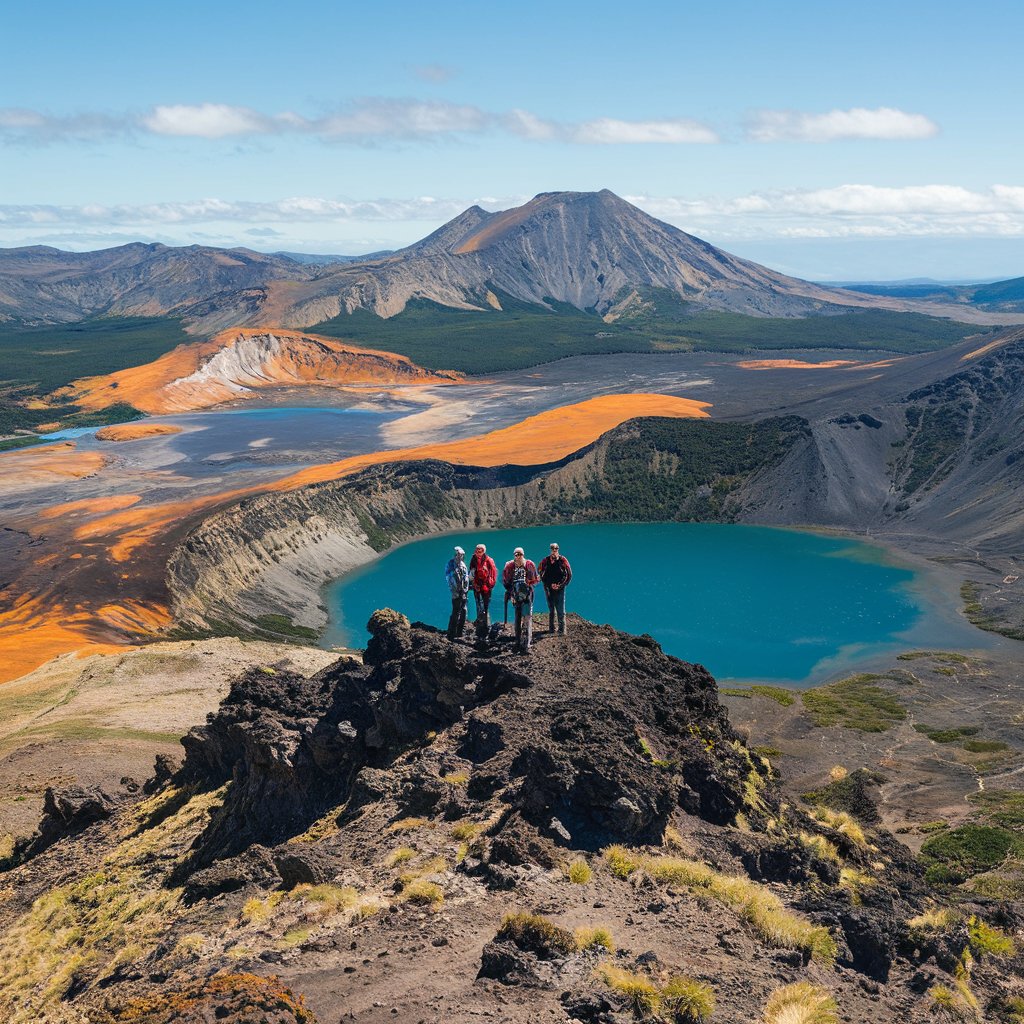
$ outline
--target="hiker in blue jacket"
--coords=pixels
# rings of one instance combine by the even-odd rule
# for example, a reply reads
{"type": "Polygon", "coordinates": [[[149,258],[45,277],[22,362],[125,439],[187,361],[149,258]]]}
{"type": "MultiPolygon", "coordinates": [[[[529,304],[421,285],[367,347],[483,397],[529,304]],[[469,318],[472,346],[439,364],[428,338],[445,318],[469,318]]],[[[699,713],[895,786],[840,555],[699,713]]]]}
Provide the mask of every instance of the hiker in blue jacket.
{"type": "Polygon", "coordinates": [[[470,577],[469,570],[464,560],[465,553],[463,547],[455,546],[453,557],[448,561],[445,571],[445,579],[449,588],[452,604],[452,608],[448,626],[448,638],[454,640],[462,637],[465,627],[467,612],[467,599],[470,586],[470,577]]]}

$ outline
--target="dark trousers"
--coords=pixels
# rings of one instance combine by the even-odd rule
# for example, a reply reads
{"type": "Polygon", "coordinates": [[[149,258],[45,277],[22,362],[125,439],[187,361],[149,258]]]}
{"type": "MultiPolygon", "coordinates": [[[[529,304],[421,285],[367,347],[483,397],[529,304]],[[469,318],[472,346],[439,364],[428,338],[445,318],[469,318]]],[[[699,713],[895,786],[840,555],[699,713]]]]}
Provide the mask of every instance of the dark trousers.
{"type": "Polygon", "coordinates": [[[556,589],[544,588],[547,601],[549,614],[549,631],[554,633],[557,614],[558,633],[565,634],[565,588],[556,589]]]}
{"type": "Polygon", "coordinates": [[[521,651],[526,652],[530,650],[532,642],[533,616],[533,602],[515,603],[515,631],[516,641],[521,651]]]}
{"type": "Polygon", "coordinates": [[[478,637],[482,637],[486,636],[490,627],[489,612],[489,607],[491,596],[491,591],[474,591],[476,610],[475,626],[478,637]]]}
{"type": "Polygon", "coordinates": [[[467,595],[464,594],[460,596],[452,595],[452,610],[448,626],[448,637],[451,639],[456,639],[461,637],[464,631],[467,613],[467,595]]]}

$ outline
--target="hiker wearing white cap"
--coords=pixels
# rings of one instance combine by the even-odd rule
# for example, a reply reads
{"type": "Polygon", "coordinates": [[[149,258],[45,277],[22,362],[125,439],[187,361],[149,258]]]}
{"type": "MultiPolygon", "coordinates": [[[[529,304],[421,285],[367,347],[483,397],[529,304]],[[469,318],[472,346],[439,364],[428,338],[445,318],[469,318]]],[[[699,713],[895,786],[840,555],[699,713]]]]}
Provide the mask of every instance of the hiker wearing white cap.
{"type": "Polygon", "coordinates": [[[467,609],[467,597],[470,585],[470,574],[464,560],[465,551],[461,546],[455,546],[453,556],[446,565],[445,578],[449,588],[452,604],[452,608],[448,626],[448,638],[454,640],[462,637],[465,626],[467,609]]]}
{"type": "Polygon", "coordinates": [[[506,593],[506,609],[509,598],[513,601],[515,608],[515,633],[517,643],[523,653],[529,653],[532,643],[533,595],[534,587],[540,580],[535,564],[530,560],[526,559],[524,551],[520,546],[514,549],[513,559],[506,563],[503,572],[503,581],[506,593]]]}

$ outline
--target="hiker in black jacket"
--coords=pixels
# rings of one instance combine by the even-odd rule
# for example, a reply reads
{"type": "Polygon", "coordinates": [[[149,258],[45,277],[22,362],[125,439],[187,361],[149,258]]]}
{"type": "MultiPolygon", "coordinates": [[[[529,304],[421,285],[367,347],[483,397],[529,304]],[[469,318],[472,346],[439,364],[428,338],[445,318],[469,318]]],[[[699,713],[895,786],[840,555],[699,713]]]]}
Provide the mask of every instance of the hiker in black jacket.
{"type": "Polygon", "coordinates": [[[558,543],[551,543],[550,554],[541,561],[538,571],[545,592],[549,613],[549,632],[554,633],[557,614],[558,633],[565,635],[565,590],[572,578],[572,571],[568,560],[560,554],[558,543]]]}

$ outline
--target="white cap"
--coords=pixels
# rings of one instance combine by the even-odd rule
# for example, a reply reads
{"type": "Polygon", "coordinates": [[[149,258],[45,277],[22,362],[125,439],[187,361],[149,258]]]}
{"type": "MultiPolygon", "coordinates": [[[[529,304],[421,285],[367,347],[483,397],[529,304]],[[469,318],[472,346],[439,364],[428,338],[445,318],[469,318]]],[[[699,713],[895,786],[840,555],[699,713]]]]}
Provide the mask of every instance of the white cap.
{"type": "Polygon", "coordinates": [[[464,549],[460,546],[454,546],[454,553],[464,555],[465,553],[464,549]]]}
{"type": "Polygon", "coordinates": [[[513,554],[514,556],[518,554],[525,554],[524,549],[520,547],[516,547],[518,548],[515,548],[513,554]]]}

